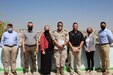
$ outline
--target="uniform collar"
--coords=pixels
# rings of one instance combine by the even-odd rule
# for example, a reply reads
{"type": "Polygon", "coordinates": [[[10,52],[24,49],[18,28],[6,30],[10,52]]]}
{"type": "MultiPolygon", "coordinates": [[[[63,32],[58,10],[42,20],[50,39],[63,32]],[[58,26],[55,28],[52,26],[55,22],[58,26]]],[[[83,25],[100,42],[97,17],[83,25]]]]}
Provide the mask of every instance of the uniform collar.
{"type": "Polygon", "coordinates": [[[60,33],[64,32],[63,31],[63,28],[62,31],[59,32],[57,28],[57,32],[60,33]]]}

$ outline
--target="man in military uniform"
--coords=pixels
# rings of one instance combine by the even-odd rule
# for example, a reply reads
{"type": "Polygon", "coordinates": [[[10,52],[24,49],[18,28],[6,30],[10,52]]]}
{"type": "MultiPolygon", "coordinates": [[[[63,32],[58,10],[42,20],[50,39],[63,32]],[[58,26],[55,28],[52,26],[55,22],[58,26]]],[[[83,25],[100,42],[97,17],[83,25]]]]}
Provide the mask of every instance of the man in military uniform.
{"type": "Polygon", "coordinates": [[[64,75],[64,69],[65,63],[67,56],[67,47],[66,46],[69,40],[68,32],[65,30],[63,30],[63,23],[62,22],[58,22],[57,25],[58,29],[54,31],[53,32],[53,39],[55,44],[54,51],[55,49],[54,56],[55,60],[57,69],[57,71],[56,75],[59,75],[61,71],[61,75],[64,75]]]}

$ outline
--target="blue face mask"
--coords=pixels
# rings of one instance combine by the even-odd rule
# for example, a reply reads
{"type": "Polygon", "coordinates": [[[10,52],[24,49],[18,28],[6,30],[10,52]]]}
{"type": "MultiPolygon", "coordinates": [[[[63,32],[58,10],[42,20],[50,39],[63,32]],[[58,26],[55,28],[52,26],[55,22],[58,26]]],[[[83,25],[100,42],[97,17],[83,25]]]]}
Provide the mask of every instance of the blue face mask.
{"type": "Polygon", "coordinates": [[[14,28],[8,28],[8,32],[11,33],[12,33],[13,29],[14,28]]]}

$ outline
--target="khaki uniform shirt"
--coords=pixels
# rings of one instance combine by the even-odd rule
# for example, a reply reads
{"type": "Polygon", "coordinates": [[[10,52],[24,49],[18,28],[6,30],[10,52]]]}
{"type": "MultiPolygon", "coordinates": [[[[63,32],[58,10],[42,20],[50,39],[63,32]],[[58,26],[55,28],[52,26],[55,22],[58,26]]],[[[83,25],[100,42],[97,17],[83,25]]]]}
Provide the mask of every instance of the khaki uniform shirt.
{"type": "MultiPolygon", "coordinates": [[[[55,40],[60,44],[62,45],[64,42],[68,42],[69,40],[69,36],[67,31],[65,30],[61,30],[63,31],[59,32],[57,30],[53,31],[52,37],[54,41],[55,40]]],[[[59,49],[56,47],[55,45],[55,49],[59,49]]],[[[63,48],[68,48],[66,46],[63,48]]]]}

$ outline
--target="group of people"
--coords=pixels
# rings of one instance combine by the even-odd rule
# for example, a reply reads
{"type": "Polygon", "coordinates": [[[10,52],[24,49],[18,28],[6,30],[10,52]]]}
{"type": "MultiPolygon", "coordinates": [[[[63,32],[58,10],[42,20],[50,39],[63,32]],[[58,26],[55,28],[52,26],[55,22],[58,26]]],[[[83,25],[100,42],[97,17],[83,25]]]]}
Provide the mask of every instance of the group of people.
{"type": "MultiPolygon", "coordinates": [[[[44,75],[50,75],[52,66],[52,57],[54,53],[55,64],[56,66],[56,75],[65,75],[64,70],[65,63],[68,55],[69,54],[69,58],[71,75],[74,75],[74,71],[75,72],[79,75],[81,75],[80,67],[81,63],[81,50],[83,46],[85,49],[87,59],[87,63],[88,67],[86,71],[88,73],[93,73],[94,63],[94,54],[96,50],[95,48],[96,40],[95,36],[93,33],[93,29],[90,27],[87,28],[87,34],[85,37],[78,29],[78,23],[76,22],[73,23],[72,28],[73,28],[72,31],[69,32],[62,28],[64,27],[63,22],[58,22],[57,24],[57,28],[58,29],[54,30],[51,34],[49,25],[45,25],[44,27],[44,31],[41,35],[39,41],[38,38],[39,37],[37,33],[38,32],[33,31],[33,24],[32,22],[28,22],[27,26],[28,28],[27,30],[23,32],[22,39],[22,49],[24,57],[24,69],[25,75],[28,75],[29,69],[29,58],[31,58],[32,64],[31,74],[36,74],[37,69],[36,66],[36,56],[40,49],[41,51],[41,74],[44,75]],[[69,48],[69,53],[67,51],[69,48]],[[76,69],[75,67],[76,65],[76,69]]],[[[4,51],[4,75],[8,75],[9,71],[9,57],[11,57],[11,72],[14,74],[12,75],[17,75],[16,68],[16,57],[18,48],[20,44],[17,32],[13,31],[13,26],[12,24],[8,24],[7,27],[7,31],[3,33],[1,41],[1,44],[4,51]]],[[[101,61],[102,73],[105,74],[109,74],[110,62],[109,54],[110,52],[110,44],[113,43],[113,35],[111,31],[106,28],[106,24],[105,22],[101,22],[100,25],[101,29],[98,34],[99,42],[99,48],[101,61]]]]}

